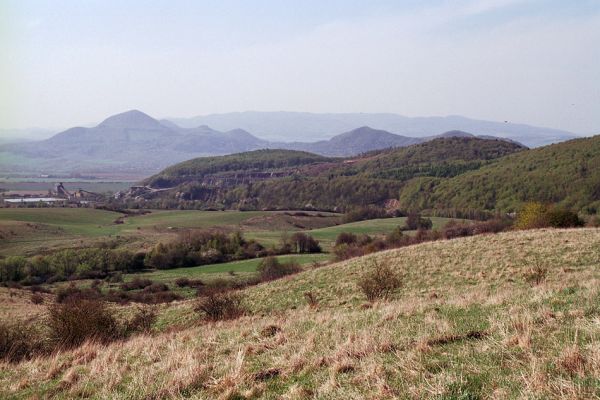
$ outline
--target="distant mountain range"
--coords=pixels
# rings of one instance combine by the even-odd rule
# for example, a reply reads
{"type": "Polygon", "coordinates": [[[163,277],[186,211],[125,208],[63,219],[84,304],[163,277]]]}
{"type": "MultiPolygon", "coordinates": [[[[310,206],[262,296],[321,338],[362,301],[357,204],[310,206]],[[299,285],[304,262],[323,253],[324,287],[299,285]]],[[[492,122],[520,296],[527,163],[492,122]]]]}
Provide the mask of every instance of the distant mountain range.
{"type": "Polygon", "coordinates": [[[438,135],[448,131],[457,130],[472,132],[478,135],[486,135],[507,138],[532,148],[580,137],[573,133],[555,129],[538,127],[506,121],[496,122],[472,119],[460,116],[434,117],[407,117],[390,113],[329,113],[281,112],[259,112],[249,111],[199,116],[188,118],[169,118],[181,127],[191,127],[206,125],[218,130],[229,130],[235,128],[241,128],[253,133],[264,139],[272,141],[288,141],[292,138],[302,137],[306,142],[326,139],[338,134],[349,131],[361,126],[366,126],[410,137],[420,138],[438,135]]]}
{"type": "MultiPolygon", "coordinates": [[[[258,137],[239,127],[228,129],[217,130],[207,125],[199,125],[195,127],[182,127],[170,120],[157,120],[140,111],[132,110],[108,118],[95,127],[74,127],[45,140],[22,143],[12,143],[0,145],[0,171],[6,173],[27,172],[60,173],[107,173],[116,172],[149,175],[175,163],[201,156],[223,155],[261,149],[283,149],[305,151],[321,155],[343,157],[391,147],[403,147],[427,141],[439,137],[473,137],[474,135],[461,130],[450,130],[435,134],[440,124],[429,130],[430,135],[418,137],[404,136],[366,126],[350,129],[327,140],[294,142],[269,141],[258,137]]],[[[522,136],[514,135],[508,139],[526,144],[532,142],[532,137],[539,141],[547,140],[551,137],[566,139],[572,134],[552,130],[544,131],[548,135],[541,137],[542,128],[526,127],[522,136]],[[539,136],[531,136],[533,131],[540,132],[539,136]]],[[[331,114],[310,114],[329,121],[325,126],[332,126],[331,114]]],[[[300,118],[299,127],[290,122],[289,131],[298,132],[305,123],[300,118]]],[[[278,113],[258,113],[256,117],[263,115],[267,126],[270,116],[278,113]]],[[[338,126],[347,125],[348,121],[343,120],[344,114],[339,114],[338,126]]],[[[491,129],[473,132],[482,133],[482,137],[489,137],[491,129]]],[[[299,118],[304,113],[282,113],[284,117],[289,114],[299,118]]],[[[381,115],[390,118],[390,114],[363,114],[370,117],[381,115]]],[[[499,124],[483,121],[478,121],[491,127],[499,124]]],[[[296,134],[300,138],[307,138],[305,134],[296,134]]],[[[314,126],[308,130],[313,132],[318,128],[314,126]]],[[[362,114],[346,114],[352,117],[362,114]]]]}

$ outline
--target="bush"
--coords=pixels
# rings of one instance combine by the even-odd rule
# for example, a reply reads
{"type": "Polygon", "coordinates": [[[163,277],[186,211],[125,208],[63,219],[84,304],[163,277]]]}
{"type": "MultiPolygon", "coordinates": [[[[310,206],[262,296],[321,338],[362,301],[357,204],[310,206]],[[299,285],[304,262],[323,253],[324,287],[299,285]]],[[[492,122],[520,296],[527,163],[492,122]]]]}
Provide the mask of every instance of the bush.
{"type": "Polygon", "coordinates": [[[335,246],[333,250],[336,260],[339,261],[361,256],[366,254],[366,250],[362,247],[357,245],[352,245],[342,244],[338,246],[335,246]]]}
{"type": "Polygon", "coordinates": [[[142,279],[138,277],[135,278],[129,282],[124,283],[120,285],[121,289],[125,291],[134,290],[140,290],[152,285],[154,283],[150,280],[148,279],[142,279]]]}
{"type": "Polygon", "coordinates": [[[148,293],[154,293],[165,292],[169,291],[169,287],[166,284],[162,283],[152,283],[151,285],[147,286],[143,289],[143,292],[148,293]]]}
{"type": "Polygon", "coordinates": [[[322,251],[318,241],[311,236],[301,232],[296,232],[291,236],[289,240],[290,250],[297,253],[318,253],[322,251]]]}
{"type": "Polygon", "coordinates": [[[569,210],[563,209],[550,209],[547,216],[549,226],[556,228],[562,228],[581,227],[585,224],[579,217],[576,213],[569,210]]]}
{"type": "Polygon", "coordinates": [[[126,332],[130,334],[139,332],[146,333],[150,332],[157,318],[157,314],[155,309],[152,307],[145,306],[147,307],[139,307],[134,315],[131,320],[127,322],[126,327],[126,332]]]}
{"type": "Polygon", "coordinates": [[[194,311],[204,314],[205,318],[211,321],[235,319],[245,314],[245,310],[242,305],[242,297],[239,293],[230,291],[226,292],[211,292],[199,299],[194,311]]]}
{"type": "Polygon", "coordinates": [[[103,301],[88,299],[79,299],[71,297],[62,303],[53,304],[49,309],[49,324],[50,338],[57,346],[68,348],[80,345],[87,340],[97,340],[105,343],[122,337],[122,332],[116,319],[112,312],[103,301]]]}
{"type": "Polygon", "coordinates": [[[298,264],[290,262],[290,263],[281,264],[276,257],[267,257],[262,260],[257,269],[259,273],[261,280],[265,281],[277,279],[282,277],[288,275],[300,272],[302,270],[298,264]]]}
{"type": "Polygon", "coordinates": [[[47,350],[39,332],[34,331],[31,327],[20,323],[0,322],[0,360],[11,362],[18,362],[24,359],[28,359],[35,355],[46,352],[47,350]]]}
{"type": "Polygon", "coordinates": [[[373,260],[371,269],[363,274],[359,279],[357,283],[358,286],[369,301],[373,301],[377,299],[386,299],[396,290],[401,287],[402,284],[400,275],[387,264],[381,264],[374,260],[373,260]]]}
{"type": "Polygon", "coordinates": [[[346,232],[341,232],[337,237],[335,242],[335,246],[338,246],[343,244],[350,245],[354,244],[356,243],[358,239],[356,235],[352,233],[346,232]]]}
{"type": "Polygon", "coordinates": [[[33,304],[38,305],[43,304],[44,302],[44,298],[40,293],[36,292],[32,294],[30,299],[33,304]]]}
{"type": "Polygon", "coordinates": [[[175,281],[176,286],[181,287],[188,287],[190,283],[190,282],[189,278],[183,277],[179,278],[178,277],[175,281]]]}
{"type": "Polygon", "coordinates": [[[516,226],[519,229],[534,229],[541,228],[549,226],[547,218],[548,207],[544,204],[535,202],[531,202],[524,205],[520,211],[517,215],[516,226]]]}
{"type": "Polygon", "coordinates": [[[69,286],[61,288],[57,290],[56,299],[56,303],[62,303],[69,300],[81,300],[85,299],[90,300],[100,300],[103,296],[98,288],[87,288],[83,289],[78,287],[71,283],[69,286]]]}
{"type": "Polygon", "coordinates": [[[421,215],[417,213],[410,213],[406,220],[406,230],[428,230],[432,229],[433,225],[431,219],[421,217],[421,215]]]}
{"type": "Polygon", "coordinates": [[[561,228],[579,227],[583,226],[583,222],[576,213],[569,210],[558,208],[553,208],[547,205],[540,203],[533,202],[525,204],[517,216],[516,227],[519,229],[535,229],[548,227],[561,228]]]}

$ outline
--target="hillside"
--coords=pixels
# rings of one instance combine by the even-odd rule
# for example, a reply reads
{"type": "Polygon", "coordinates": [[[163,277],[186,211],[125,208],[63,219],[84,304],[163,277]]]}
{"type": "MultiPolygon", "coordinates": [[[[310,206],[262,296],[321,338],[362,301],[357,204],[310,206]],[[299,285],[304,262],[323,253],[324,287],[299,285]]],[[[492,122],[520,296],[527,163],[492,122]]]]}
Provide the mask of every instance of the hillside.
{"type": "MultiPolygon", "coordinates": [[[[252,133],[263,134],[261,130],[246,130],[244,124],[219,131],[205,124],[183,128],[168,120],[157,120],[140,111],[132,110],[109,117],[94,127],[74,127],[59,133],[45,140],[0,144],[0,171],[9,174],[67,174],[108,175],[113,174],[147,176],[175,163],[201,156],[225,155],[261,149],[285,149],[309,152],[325,156],[344,157],[356,156],[370,151],[409,146],[438,138],[461,137],[492,139],[499,137],[514,141],[515,137],[500,132],[496,129],[478,129],[477,124],[462,124],[460,119],[447,119],[443,124],[433,123],[426,134],[420,134],[416,137],[396,134],[382,129],[374,129],[364,124],[356,124],[334,136],[330,131],[321,135],[317,141],[311,141],[310,125],[307,130],[292,137],[304,140],[295,142],[270,141],[253,135],[252,133]],[[466,126],[473,128],[469,133],[458,129],[466,126]],[[449,127],[443,131],[440,127],[449,127]]],[[[564,140],[567,136],[552,136],[552,141],[564,140]]],[[[518,131],[529,132],[531,127],[519,126],[518,131]]],[[[349,118],[343,126],[360,119],[349,118]]],[[[537,134],[549,140],[541,131],[533,129],[537,134]]],[[[331,125],[324,122],[322,129],[331,125]]],[[[289,127],[295,131],[298,127],[289,127]]]]}
{"type": "Polygon", "coordinates": [[[250,177],[254,174],[258,180],[260,176],[270,177],[278,173],[290,174],[297,168],[302,166],[333,161],[333,159],[301,151],[283,150],[259,150],[255,151],[218,157],[209,157],[192,159],[172,166],[145,181],[145,183],[154,187],[170,187],[192,181],[202,181],[208,177],[221,177],[227,174],[235,176],[246,176],[250,177]]]}
{"type": "Polygon", "coordinates": [[[538,127],[506,121],[499,122],[479,120],[458,116],[434,117],[406,117],[401,115],[388,113],[340,113],[336,114],[291,112],[257,112],[249,111],[199,116],[188,118],[171,118],[171,120],[184,127],[193,127],[204,124],[222,130],[241,128],[258,134],[267,140],[280,142],[301,137],[308,141],[314,141],[352,130],[361,126],[369,126],[373,128],[416,138],[423,138],[442,134],[448,131],[457,130],[510,139],[532,148],[575,138],[575,134],[555,129],[538,127]]]}
{"type": "MultiPolygon", "coordinates": [[[[600,309],[599,230],[593,229],[512,232],[429,243],[375,254],[320,268],[244,290],[242,294],[249,314],[234,321],[207,323],[192,311],[192,300],[160,307],[160,318],[152,333],[107,345],[88,343],[77,349],[12,365],[0,363],[0,398],[44,397],[50,393],[57,398],[85,397],[100,398],[284,398],[295,399],[328,398],[332,399],[399,398],[473,399],[494,398],[597,398],[600,375],[600,309]],[[373,261],[390,266],[402,276],[403,286],[387,301],[368,303],[356,284],[358,278],[373,267],[373,261]],[[533,267],[547,271],[537,284],[529,280],[533,267]],[[318,303],[313,309],[306,303],[305,293],[310,291],[318,303]]],[[[44,306],[28,305],[22,309],[29,315],[39,315],[44,306]]],[[[10,301],[16,306],[24,302],[17,296],[10,301]]]]}
{"type": "Polygon", "coordinates": [[[536,201],[561,204],[567,207],[593,214],[600,210],[600,135],[591,138],[579,139],[531,150],[516,153],[503,158],[492,164],[449,179],[415,179],[400,194],[401,206],[419,208],[466,208],[511,211],[516,210],[525,201],[536,201]]]}
{"type": "Polygon", "coordinates": [[[423,142],[423,139],[409,137],[393,134],[386,131],[373,129],[367,126],[364,126],[335,136],[328,140],[324,140],[311,143],[294,142],[292,143],[274,143],[270,146],[277,147],[288,149],[299,150],[331,156],[351,156],[370,151],[383,149],[409,146],[414,144],[423,142]]]}
{"type": "Polygon", "coordinates": [[[93,128],[76,127],[57,134],[48,139],[40,141],[5,145],[0,147],[3,161],[0,165],[3,171],[29,172],[33,171],[58,172],[136,172],[153,172],[179,161],[203,155],[226,154],[264,148],[267,143],[240,129],[224,132],[220,132],[205,126],[183,129],[169,122],[163,123],[137,110],[132,110],[108,118],[93,128]]]}
{"type": "Polygon", "coordinates": [[[503,155],[523,150],[522,146],[502,140],[490,140],[467,137],[453,137],[437,139],[409,147],[375,152],[353,159],[334,159],[288,150],[265,150],[221,157],[195,159],[171,167],[148,179],[145,183],[155,188],[176,188],[169,192],[159,194],[174,199],[199,201],[204,206],[221,206],[227,208],[267,209],[276,208],[288,209],[311,208],[335,210],[342,210],[352,207],[371,204],[381,204],[398,196],[398,191],[405,181],[417,176],[451,176],[480,167],[503,155]]]}

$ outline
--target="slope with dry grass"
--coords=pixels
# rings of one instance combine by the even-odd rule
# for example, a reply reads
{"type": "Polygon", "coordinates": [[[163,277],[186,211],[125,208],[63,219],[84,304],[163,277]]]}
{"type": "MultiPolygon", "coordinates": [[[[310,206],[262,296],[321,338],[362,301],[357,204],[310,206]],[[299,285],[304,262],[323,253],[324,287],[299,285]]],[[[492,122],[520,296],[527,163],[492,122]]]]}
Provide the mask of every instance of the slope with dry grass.
{"type": "Polygon", "coordinates": [[[0,398],[56,397],[129,398],[302,398],[350,399],[411,398],[467,399],[486,398],[595,398],[600,397],[600,229],[581,229],[514,232],[429,243],[378,253],[249,288],[243,293],[250,314],[233,321],[203,322],[193,315],[191,302],[182,302],[163,308],[160,320],[161,333],[134,337],[127,341],[104,345],[92,343],[53,356],[0,367],[0,398]],[[372,267],[372,260],[389,265],[401,274],[403,286],[386,301],[368,303],[355,284],[360,276],[372,267]],[[306,293],[311,292],[311,305],[307,304],[306,293]]]}

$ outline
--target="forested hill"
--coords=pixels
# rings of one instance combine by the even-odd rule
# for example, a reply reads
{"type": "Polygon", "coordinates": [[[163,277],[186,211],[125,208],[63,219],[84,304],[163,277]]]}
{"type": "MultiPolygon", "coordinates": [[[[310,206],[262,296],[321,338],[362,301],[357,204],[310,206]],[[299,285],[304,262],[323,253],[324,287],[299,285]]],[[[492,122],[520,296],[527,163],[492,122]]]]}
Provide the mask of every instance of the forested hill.
{"type": "Polygon", "coordinates": [[[229,173],[239,174],[271,173],[277,170],[287,170],[292,171],[301,166],[334,161],[335,159],[300,151],[286,150],[257,150],[248,152],[222,156],[197,158],[174,165],[147,179],[144,183],[157,188],[171,187],[179,184],[200,181],[209,176],[217,176],[229,173]]]}
{"type": "Polygon", "coordinates": [[[544,147],[525,151],[502,158],[496,162],[476,170],[447,179],[429,178],[414,179],[400,192],[400,203],[402,207],[413,208],[465,208],[509,211],[516,210],[523,202],[536,201],[551,203],[558,203],[566,207],[593,214],[600,210],[600,135],[589,138],[577,139],[544,147]]]}
{"type": "Polygon", "coordinates": [[[162,206],[208,207],[257,209],[268,208],[311,208],[343,211],[353,207],[374,204],[382,205],[398,199],[400,189],[410,180],[416,177],[453,177],[484,166],[505,155],[525,150],[524,146],[502,140],[493,140],[468,137],[451,137],[438,139],[408,147],[368,153],[362,156],[353,158],[329,158],[303,152],[284,150],[263,150],[218,157],[198,158],[175,165],[148,179],[144,183],[154,188],[175,188],[169,191],[149,194],[149,200],[160,200],[162,206]]]}
{"type": "Polygon", "coordinates": [[[361,159],[344,163],[339,172],[344,175],[363,175],[371,177],[406,181],[416,176],[454,176],[469,170],[476,169],[488,163],[492,160],[526,149],[523,145],[512,142],[494,139],[483,139],[472,137],[450,137],[437,139],[432,141],[403,148],[385,150],[368,154],[361,159]]]}

